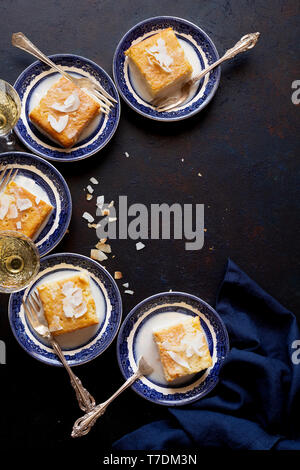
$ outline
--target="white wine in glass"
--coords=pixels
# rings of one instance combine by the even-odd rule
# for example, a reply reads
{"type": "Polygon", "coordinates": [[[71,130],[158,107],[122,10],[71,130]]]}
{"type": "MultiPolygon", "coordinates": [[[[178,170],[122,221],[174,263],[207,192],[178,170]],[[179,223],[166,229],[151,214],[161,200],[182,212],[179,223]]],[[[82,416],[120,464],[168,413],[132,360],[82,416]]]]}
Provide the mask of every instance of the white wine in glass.
{"type": "Polygon", "coordinates": [[[40,259],[38,251],[32,240],[19,232],[9,231],[0,231],[0,292],[10,293],[21,290],[28,286],[35,278],[39,270],[40,264],[40,259]]]}
{"type": "Polygon", "coordinates": [[[15,89],[8,83],[3,80],[0,80],[0,139],[7,145],[12,145],[14,141],[12,134],[12,130],[16,124],[20,116],[21,110],[21,104],[19,96],[15,89]]]}

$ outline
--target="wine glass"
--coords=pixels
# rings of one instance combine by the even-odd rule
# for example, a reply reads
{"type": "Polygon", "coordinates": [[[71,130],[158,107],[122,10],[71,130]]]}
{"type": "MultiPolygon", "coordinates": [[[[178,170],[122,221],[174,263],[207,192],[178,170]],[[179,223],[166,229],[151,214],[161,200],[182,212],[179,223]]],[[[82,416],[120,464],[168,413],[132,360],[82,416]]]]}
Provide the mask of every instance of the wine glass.
{"type": "Polygon", "coordinates": [[[36,246],[30,238],[19,232],[7,230],[8,231],[0,231],[0,292],[9,293],[21,290],[28,286],[34,279],[39,271],[40,263],[40,257],[36,246]]]}
{"type": "Polygon", "coordinates": [[[12,130],[16,124],[20,116],[21,110],[21,102],[18,94],[14,88],[8,83],[0,79],[0,140],[9,147],[15,142],[12,132],[12,130]]]}

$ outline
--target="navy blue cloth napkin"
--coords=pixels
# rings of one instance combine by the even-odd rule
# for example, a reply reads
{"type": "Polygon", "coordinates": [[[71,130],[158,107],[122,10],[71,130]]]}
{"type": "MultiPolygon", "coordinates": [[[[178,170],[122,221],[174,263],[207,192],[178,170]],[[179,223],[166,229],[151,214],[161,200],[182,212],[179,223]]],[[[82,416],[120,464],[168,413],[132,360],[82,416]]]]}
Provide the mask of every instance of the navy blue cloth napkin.
{"type": "Polygon", "coordinates": [[[222,448],[244,450],[300,450],[300,413],[300,366],[299,361],[300,355],[295,348],[300,339],[300,330],[294,315],[283,307],[252,280],[229,259],[224,279],[218,295],[216,308],[226,325],[229,334],[231,350],[222,369],[219,383],[211,393],[202,399],[188,406],[177,408],[168,408],[168,418],[148,424],[118,440],[112,447],[117,450],[162,450],[184,448],[222,448]]]}

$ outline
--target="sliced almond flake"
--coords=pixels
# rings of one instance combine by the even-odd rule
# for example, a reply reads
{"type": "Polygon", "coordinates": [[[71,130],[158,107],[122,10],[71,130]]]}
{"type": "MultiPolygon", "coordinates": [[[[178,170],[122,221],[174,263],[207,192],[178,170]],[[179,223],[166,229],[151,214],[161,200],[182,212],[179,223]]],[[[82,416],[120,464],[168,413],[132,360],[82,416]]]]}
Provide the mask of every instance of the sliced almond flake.
{"type": "Polygon", "coordinates": [[[86,212],[84,212],[82,216],[85,219],[90,223],[94,222],[95,219],[94,218],[90,213],[86,212]]]}
{"type": "Polygon", "coordinates": [[[69,118],[69,117],[67,114],[63,116],[60,116],[56,121],[56,118],[50,114],[48,114],[48,121],[53,129],[58,133],[60,133],[64,130],[67,125],[69,118]]]}
{"type": "Polygon", "coordinates": [[[102,195],[97,197],[96,205],[100,208],[102,208],[102,207],[104,203],[104,196],[102,195]]]}
{"type": "Polygon", "coordinates": [[[109,223],[116,222],[117,221],[117,217],[109,217],[108,220],[109,223]]]}
{"type": "Polygon", "coordinates": [[[104,260],[108,259],[106,255],[101,251],[97,249],[91,249],[90,256],[93,259],[99,261],[104,261],[104,260]]]}
{"type": "Polygon", "coordinates": [[[95,177],[91,177],[90,180],[91,183],[94,184],[98,184],[99,183],[97,179],[95,177]]]}
{"type": "Polygon", "coordinates": [[[114,206],[114,201],[113,200],[109,203],[108,208],[112,208],[110,207],[114,206]]]}
{"type": "Polygon", "coordinates": [[[125,152],[125,155],[128,159],[129,157],[129,153],[127,152],[125,152]]]}
{"type": "Polygon", "coordinates": [[[91,195],[94,191],[94,190],[91,185],[89,185],[87,186],[87,190],[91,195]]]}
{"type": "Polygon", "coordinates": [[[3,220],[7,213],[9,208],[10,200],[11,202],[11,197],[5,194],[3,194],[1,195],[0,204],[0,220],[3,220]]]}
{"type": "Polygon", "coordinates": [[[136,245],[136,250],[138,251],[144,248],[146,246],[141,242],[137,242],[136,245]]]}
{"type": "Polygon", "coordinates": [[[116,280],[121,279],[122,279],[123,276],[121,271],[115,271],[114,276],[114,277],[116,280]]]}
{"type": "Polygon", "coordinates": [[[97,229],[100,225],[101,224],[92,223],[88,223],[88,228],[92,228],[97,229]]]}
{"type": "Polygon", "coordinates": [[[89,202],[93,197],[92,194],[86,194],[86,198],[89,202]]]}
{"type": "Polygon", "coordinates": [[[87,311],[87,305],[85,301],[83,301],[80,305],[76,306],[76,308],[74,309],[75,315],[74,313],[75,318],[78,318],[84,315],[87,311]]]}
{"type": "Polygon", "coordinates": [[[105,253],[111,253],[111,246],[108,244],[103,244],[99,242],[94,246],[99,250],[100,250],[105,253]]]}
{"type": "Polygon", "coordinates": [[[10,204],[8,211],[7,217],[9,218],[7,219],[14,219],[18,217],[18,212],[17,208],[15,204],[10,204]]]}
{"type": "Polygon", "coordinates": [[[197,174],[199,175],[197,176],[202,177],[202,174],[200,173],[197,174]]]}
{"type": "Polygon", "coordinates": [[[18,209],[21,211],[27,210],[28,208],[32,207],[32,202],[27,198],[17,198],[16,202],[17,204],[18,209]]]}
{"type": "Polygon", "coordinates": [[[134,291],[132,290],[127,289],[123,292],[130,295],[133,295],[134,293],[134,291]]]}
{"type": "Polygon", "coordinates": [[[189,370],[190,370],[190,366],[189,365],[180,355],[173,351],[166,351],[173,360],[175,362],[181,366],[189,370]]]}
{"type": "Polygon", "coordinates": [[[123,284],[122,285],[126,288],[130,287],[129,286],[129,283],[128,282],[123,284]]]}

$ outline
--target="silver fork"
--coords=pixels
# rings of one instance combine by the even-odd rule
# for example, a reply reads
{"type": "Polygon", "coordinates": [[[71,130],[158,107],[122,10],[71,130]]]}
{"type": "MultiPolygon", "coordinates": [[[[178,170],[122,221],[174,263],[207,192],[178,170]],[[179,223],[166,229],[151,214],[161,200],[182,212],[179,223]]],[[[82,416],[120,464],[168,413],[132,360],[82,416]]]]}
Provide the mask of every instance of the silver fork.
{"type": "Polygon", "coordinates": [[[154,99],[151,104],[156,107],[157,112],[162,112],[169,111],[177,107],[184,102],[188,97],[190,93],[192,86],[199,81],[208,73],[223,62],[234,57],[239,53],[244,52],[253,48],[258,40],[261,33],[258,32],[254,33],[250,33],[242,37],[233,47],[226,51],[224,55],[218,60],[203,70],[183,85],[182,87],[175,96],[154,99]]]}
{"type": "Polygon", "coordinates": [[[49,341],[55,352],[68,372],[72,386],[75,390],[78,403],[81,410],[87,412],[92,411],[96,404],[95,400],[87,390],[83,386],[80,380],[73,372],[67,362],[59,345],[51,333],[44,317],[43,308],[42,303],[36,291],[35,290],[27,299],[25,303],[24,298],[22,302],[27,317],[33,329],[41,336],[45,338],[49,341]]]}
{"type": "Polygon", "coordinates": [[[56,64],[38,49],[22,32],[12,33],[12,44],[17,47],[29,53],[56,70],[67,79],[71,81],[80,88],[84,88],[90,91],[94,96],[100,102],[102,111],[106,114],[110,113],[110,108],[114,106],[114,103],[117,103],[117,100],[112,97],[99,83],[95,82],[88,78],[77,78],[69,74],[60,66],[56,64]]]}
{"type": "Polygon", "coordinates": [[[14,180],[18,172],[18,169],[12,168],[11,167],[8,171],[8,165],[6,165],[2,170],[0,176],[0,192],[4,191],[7,185],[14,180]]]}
{"type": "Polygon", "coordinates": [[[80,437],[87,434],[95,423],[98,418],[103,415],[107,408],[110,403],[116,398],[126,389],[142,376],[146,376],[150,374],[154,370],[146,361],[143,356],[139,360],[137,371],[107,400],[99,405],[95,406],[94,410],[93,410],[76,420],[74,424],[71,436],[75,438],[76,437],[80,437]]]}

